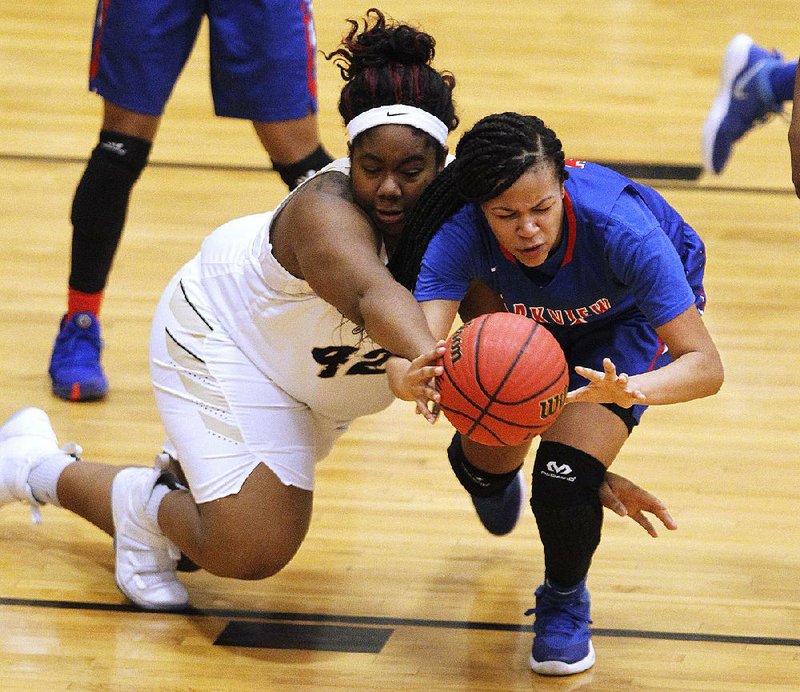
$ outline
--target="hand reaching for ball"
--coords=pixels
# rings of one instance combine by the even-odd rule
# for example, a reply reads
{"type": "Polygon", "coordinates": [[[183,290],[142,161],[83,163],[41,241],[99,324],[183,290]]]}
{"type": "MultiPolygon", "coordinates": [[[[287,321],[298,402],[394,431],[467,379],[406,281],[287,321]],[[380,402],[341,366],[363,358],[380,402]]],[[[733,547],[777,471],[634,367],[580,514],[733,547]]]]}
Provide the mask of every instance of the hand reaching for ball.
{"type": "Polygon", "coordinates": [[[594,403],[609,403],[616,404],[624,408],[628,408],[635,404],[647,404],[646,396],[630,382],[629,376],[624,373],[617,374],[615,364],[608,358],[603,359],[603,372],[580,366],[575,366],[575,372],[588,380],[589,384],[578,388],[568,393],[566,399],[567,403],[585,402],[594,403]]]}
{"type": "Polygon", "coordinates": [[[436,378],[442,374],[443,370],[440,361],[445,349],[445,341],[440,339],[432,351],[422,354],[411,361],[399,357],[393,356],[387,361],[386,370],[388,376],[390,389],[400,399],[416,402],[416,413],[423,415],[429,423],[435,423],[439,414],[439,404],[440,396],[436,384],[436,378]]]}

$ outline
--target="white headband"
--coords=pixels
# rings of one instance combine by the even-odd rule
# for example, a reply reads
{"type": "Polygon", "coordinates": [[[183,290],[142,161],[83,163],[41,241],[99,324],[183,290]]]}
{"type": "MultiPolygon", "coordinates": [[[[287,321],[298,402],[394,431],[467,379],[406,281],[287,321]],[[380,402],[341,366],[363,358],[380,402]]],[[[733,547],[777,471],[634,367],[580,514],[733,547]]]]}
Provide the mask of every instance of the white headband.
{"type": "Polygon", "coordinates": [[[417,107],[401,104],[402,105],[383,106],[372,108],[354,117],[346,126],[350,143],[361,133],[368,129],[381,125],[392,124],[408,125],[424,131],[435,139],[444,147],[447,139],[448,129],[444,122],[430,113],[417,107]]]}

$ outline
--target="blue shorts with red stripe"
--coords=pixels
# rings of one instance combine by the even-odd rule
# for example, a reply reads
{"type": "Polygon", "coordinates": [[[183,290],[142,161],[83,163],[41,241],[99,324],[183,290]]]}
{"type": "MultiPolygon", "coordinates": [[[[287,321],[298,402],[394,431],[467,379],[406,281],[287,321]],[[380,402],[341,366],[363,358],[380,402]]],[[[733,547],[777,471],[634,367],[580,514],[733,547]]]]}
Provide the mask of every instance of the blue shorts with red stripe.
{"type": "MultiPolygon", "coordinates": [[[[603,326],[595,326],[584,331],[578,328],[566,330],[557,337],[564,351],[570,372],[569,391],[585,385],[588,381],[574,371],[574,367],[579,365],[603,372],[603,360],[606,356],[612,360],[618,373],[639,374],[661,368],[672,361],[672,357],[654,329],[641,314],[632,314],[627,317],[618,317],[603,326]]],[[[638,425],[647,405],[635,405],[628,409],[620,409],[619,415],[631,426],[638,425]]]]}
{"type": "Polygon", "coordinates": [[[123,108],[150,115],[161,115],[178,77],[195,43],[204,15],[208,17],[211,85],[215,114],[222,116],[269,122],[296,119],[317,111],[316,86],[316,47],[311,0],[99,0],[94,31],[90,71],[89,88],[110,102],[123,108]]]}

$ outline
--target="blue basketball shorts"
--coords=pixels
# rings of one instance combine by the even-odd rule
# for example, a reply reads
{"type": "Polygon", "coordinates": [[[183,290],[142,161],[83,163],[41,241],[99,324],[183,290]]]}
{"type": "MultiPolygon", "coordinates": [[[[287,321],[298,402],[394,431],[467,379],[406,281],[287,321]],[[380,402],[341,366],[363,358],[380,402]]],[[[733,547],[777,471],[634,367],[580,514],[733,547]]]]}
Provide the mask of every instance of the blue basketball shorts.
{"type": "Polygon", "coordinates": [[[160,117],[197,38],[203,16],[208,16],[210,55],[210,77],[215,113],[222,116],[269,122],[301,118],[317,110],[316,83],[316,47],[311,0],[114,0],[98,0],[90,66],[89,88],[113,104],[133,111],[160,117]]]}

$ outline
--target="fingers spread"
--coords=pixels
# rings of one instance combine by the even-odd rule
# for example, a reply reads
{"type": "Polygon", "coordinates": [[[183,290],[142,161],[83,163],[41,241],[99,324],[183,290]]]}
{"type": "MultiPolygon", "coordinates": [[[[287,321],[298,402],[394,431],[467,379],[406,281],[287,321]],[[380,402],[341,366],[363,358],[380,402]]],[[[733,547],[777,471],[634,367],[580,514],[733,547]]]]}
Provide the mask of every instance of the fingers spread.
{"type": "Polygon", "coordinates": [[[639,512],[631,516],[636,522],[646,530],[649,535],[655,538],[658,536],[657,532],[652,524],[646,516],[641,512],[639,512]]]}
{"type": "Polygon", "coordinates": [[[669,513],[665,507],[654,512],[655,515],[662,523],[668,530],[677,530],[678,526],[669,513]]]}

